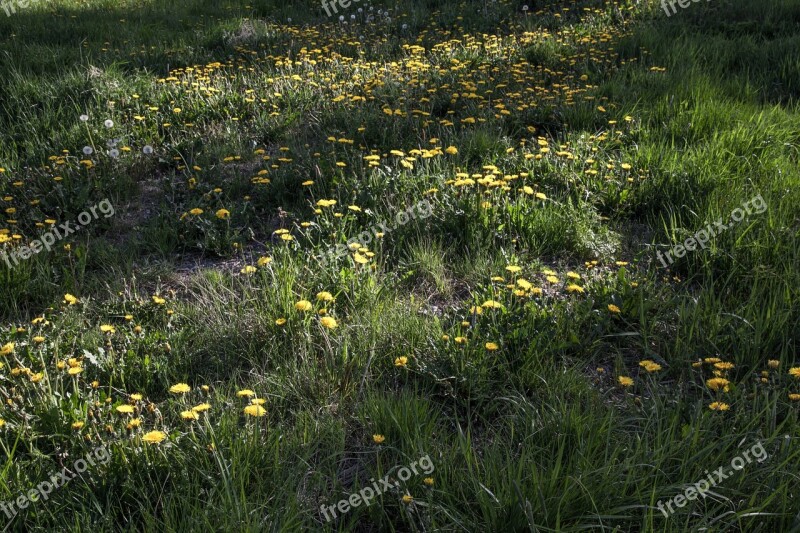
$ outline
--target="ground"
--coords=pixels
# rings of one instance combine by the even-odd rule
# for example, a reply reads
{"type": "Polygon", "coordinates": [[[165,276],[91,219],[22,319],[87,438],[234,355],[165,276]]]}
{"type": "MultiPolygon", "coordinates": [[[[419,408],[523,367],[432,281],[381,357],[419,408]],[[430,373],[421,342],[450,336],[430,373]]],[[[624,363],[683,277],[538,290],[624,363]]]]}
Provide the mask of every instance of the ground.
{"type": "Polygon", "coordinates": [[[670,6],[648,1],[459,1],[331,4],[303,1],[6,0],[0,7],[0,441],[5,454],[0,482],[0,518],[9,530],[304,531],[690,531],[787,531],[800,526],[797,482],[800,393],[800,108],[800,3],[793,0],[722,0],[670,6]]]}

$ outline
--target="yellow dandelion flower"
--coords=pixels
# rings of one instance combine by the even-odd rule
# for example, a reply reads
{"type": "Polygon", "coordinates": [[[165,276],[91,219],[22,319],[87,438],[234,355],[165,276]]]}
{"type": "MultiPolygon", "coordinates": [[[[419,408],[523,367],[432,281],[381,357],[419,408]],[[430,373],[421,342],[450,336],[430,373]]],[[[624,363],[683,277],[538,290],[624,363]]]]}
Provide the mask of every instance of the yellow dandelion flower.
{"type": "Polygon", "coordinates": [[[385,440],[385,436],[381,434],[374,434],[372,435],[373,441],[374,443],[379,444],[383,443],[385,440]]]}
{"type": "Polygon", "coordinates": [[[183,420],[195,420],[199,419],[199,414],[193,410],[185,410],[180,413],[183,420]]]}
{"type": "Polygon", "coordinates": [[[629,377],[623,376],[619,376],[618,379],[618,383],[623,387],[629,387],[633,385],[633,379],[629,377]]]}
{"type": "Polygon", "coordinates": [[[313,307],[312,303],[310,301],[304,300],[299,300],[295,305],[295,309],[298,311],[302,312],[306,312],[312,309],[313,307]]]}
{"type": "Polygon", "coordinates": [[[149,444],[158,444],[165,440],[167,436],[164,432],[160,431],[150,431],[142,436],[143,441],[149,444]]]}
{"type": "Polygon", "coordinates": [[[328,316],[325,316],[320,319],[320,323],[325,327],[329,329],[333,329],[337,327],[338,325],[337,321],[333,318],[328,316]]]}
{"type": "Polygon", "coordinates": [[[189,385],[185,383],[178,383],[169,388],[169,392],[175,394],[182,394],[187,393],[192,389],[189,385]]]}
{"type": "Polygon", "coordinates": [[[191,408],[191,410],[197,413],[204,412],[208,410],[212,407],[211,404],[207,403],[203,403],[198,405],[191,408]]]}
{"type": "Polygon", "coordinates": [[[499,345],[496,343],[492,342],[488,342],[486,343],[485,344],[485,349],[489,351],[495,351],[499,349],[499,345]]]}
{"type": "Polygon", "coordinates": [[[397,367],[406,367],[408,363],[408,357],[404,356],[399,356],[401,357],[397,357],[394,361],[394,365],[397,367]]]}
{"type": "Polygon", "coordinates": [[[712,403],[708,405],[711,410],[720,411],[726,411],[730,408],[729,404],[722,402],[712,402],[712,403]]]}
{"type": "Polygon", "coordinates": [[[134,406],[130,405],[121,405],[115,408],[118,413],[125,414],[130,414],[134,412],[134,406]]]}
{"type": "Polygon", "coordinates": [[[252,397],[256,395],[255,392],[249,389],[244,389],[239,391],[235,394],[239,397],[252,397]]]}
{"type": "Polygon", "coordinates": [[[617,314],[621,312],[621,309],[617,306],[613,304],[608,304],[608,306],[607,307],[610,312],[615,313],[617,314]]]}
{"type": "Polygon", "coordinates": [[[262,417],[266,415],[266,410],[262,406],[258,405],[253,405],[251,404],[244,408],[244,413],[250,416],[255,417],[262,417]]]}

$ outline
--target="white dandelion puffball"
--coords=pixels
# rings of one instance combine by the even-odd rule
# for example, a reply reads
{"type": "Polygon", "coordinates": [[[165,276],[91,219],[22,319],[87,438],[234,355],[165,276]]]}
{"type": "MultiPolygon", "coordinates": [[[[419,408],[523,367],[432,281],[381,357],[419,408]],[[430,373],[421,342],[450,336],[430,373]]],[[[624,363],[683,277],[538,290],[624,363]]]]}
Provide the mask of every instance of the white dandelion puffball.
{"type": "Polygon", "coordinates": [[[120,154],[119,150],[115,148],[109,151],[109,156],[113,158],[118,158],[120,154]]]}
{"type": "Polygon", "coordinates": [[[143,147],[143,153],[148,155],[153,153],[153,147],[149,145],[147,145],[143,147]]]}
{"type": "Polygon", "coordinates": [[[86,122],[89,120],[89,116],[85,114],[81,114],[79,118],[82,122],[86,122]]]}
{"type": "Polygon", "coordinates": [[[115,125],[114,124],[113,120],[109,119],[108,119],[104,121],[104,124],[106,128],[111,128],[115,125]]]}
{"type": "Polygon", "coordinates": [[[92,154],[94,150],[93,149],[91,146],[84,146],[82,150],[83,154],[87,155],[87,156],[92,154]]]}

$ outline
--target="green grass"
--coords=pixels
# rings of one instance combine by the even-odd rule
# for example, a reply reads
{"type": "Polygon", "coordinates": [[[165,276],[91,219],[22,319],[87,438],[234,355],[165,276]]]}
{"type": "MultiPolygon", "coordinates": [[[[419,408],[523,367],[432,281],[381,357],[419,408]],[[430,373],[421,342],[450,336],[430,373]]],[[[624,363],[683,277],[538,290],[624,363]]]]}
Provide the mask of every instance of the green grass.
{"type": "Polygon", "coordinates": [[[0,445],[3,449],[0,501],[10,502],[101,445],[111,456],[12,517],[0,516],[9,530],[438,531],[791,531],[800,528],[796,474],[800,380],[788,372],[799,367],[800,205],[800,5],[790,0],[698,2],[667,18],[658,2],[530,1],[527,15],[511,0],[352,4],[342,25],[314,1],[52,1],[0,14],[0,251],[9,253],[108,198],[116,211],[10,269],[0,255],[0,445]],[[759,195],[767,206],[664,269],[657,256],[759,195]],[[657,508],[760,442],[767,454],[666,518],[657,508]],[[389,475],[398,485],[328,523],[321,510],[389,475]],[[398,481],[398,471],[428,455],[432,473],[398,481]],[[715,371],[730,382],[726,392],[708,388],[715,369],[710,357],[732,364],[715,371]],[[245,388],[264,401],[265,417],[248,416],[245,388]],[[398,213],[428,201],[431,215],[398,220],[398,213]],[[187,421],[180,414],[204,402],[212,407],[187,421]],[[156,445],[142,436],[157,429],[167,437],[156,445]],[[191,386],[188,393],[169,392],[179,382],[191,386]],[[361,234],[371,242],[346,250],[361,234]],[[661,366],[648,373],[643,359],[661,366]]]}

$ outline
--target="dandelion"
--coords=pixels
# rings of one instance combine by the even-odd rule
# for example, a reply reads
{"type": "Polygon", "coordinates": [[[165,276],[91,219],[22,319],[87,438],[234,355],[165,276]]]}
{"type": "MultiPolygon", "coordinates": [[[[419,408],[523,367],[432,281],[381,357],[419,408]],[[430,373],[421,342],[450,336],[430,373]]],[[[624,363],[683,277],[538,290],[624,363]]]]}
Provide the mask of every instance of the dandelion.
{"type": "Polygon", "coordinates": [[[496,343],[492,342],[488,342],[484,344],[487,351],[495,351],[499,349],[499,345],[496,343]]]}
{"type": "Polygon", "coordinates": [[[189,214],[196,216],[203,214],[203,209],[199,208],[194,208],[189,211],[189,214]]]}
{"type": "Polygon", "coordinates": [[[644,360],[639,363],[639,366],[643,367],[648,373],[652,373],[660,371],[663,368],[658,364],[651,360],[644,360]]]}
{"type": "Polygon", "coordinates": [[[91,155],[94,151],[94,149],[90,146],[84,146],[82,150],[83,154],[87,156],[91,155]]]}
{"type": "Polygon", "coordinates": [[[408,363],[408,357],[404,356],[399,356],[401,357],[397,357],[394,361],[394,365],[397,367],[406,367],[408,363]]]}
{"type": "Polygon", "coordinates": [[[262,406],[258,405],[249,405],[244,408],[244,413],[250,416],[255,417],[262,417],[266,415],[266,410],[262,406]]]}
{"type": "Polygon", "coordinates": [[[626,388],[632,386],[633,384],[633,379],[629,377],[625,376],[619,376],[618,378],[618,382],[621,386],[626,388]]]}
{"type": "MultiPolygon", "coordinates": [[[[150,431],[142,436],[143,441],[149,444],[158,444],[165,440],[167,436],[164,432],[160,431],[150,431]]],[[[134,426],[132,427],[138,427],[138,422],[135,426],[133,421],[129,424],[134,426]]]]}
{"type": "Polygon", "coordinates": [[[299,300],[294,306],[296,310],[302,312],[306,312],[312,309],[314,307],[313,306],[311,302],[307,300],[299,300]]]}
{"type": "Polygon", "coordinates": [[[584,288],[578,285],[574,284],[568,284],[566,288],[567,292],[572,293],[576,292],[579,293],[583,293],[585,292],[584,288]]]}
{"type": "Polygon", "coordinates": [[[115,125],[114,124],[113,120],[109,119],[106,119],[104,122],[104,126],[107,128],[111,128],[115,125]]]}
{"type": "Polygon", "coordinates": [[[434,484],[434,478],[430,477],[428,477],[423,479],[423,483],[428,486],[433,486],[434,484]]]}
{"type": "Polygon", "coordinates": [[[83,368],[79,366],[75,366],[70,368],[69,367],[68,374],[72,376],[76,376],[82,372],[83,368]]]}
{"type": "Polygon", "coordinates": [[[800,401],[800,394],[796,393],[789,393],[789,395],[788,396],[790,401],[800,401]]]}
{"type": "Polygon", "coordinates": [[[334,300],[334,299],[333,295],[329,292],[325,291],[323,291],[316,294],[316,299],[319,301],[329,302],[334,300]]]}
{"type": "Polygon", "coordinates": [[[718,391],[722,388],[723,392],[729,392],[729,380],[720,377],[716,377],[710,379],[706,381],[706,385],[713,391],[718,391]]]}
{"type": "Polygon", "coordinates": [[[215,214],[217,218],[222,220],[226,219],[230,217],[230,213],[231,212],[226,209],[222,208],[222,209],[217,210],[215,214]]]}
{"type": "Polygon", "coordinates": [[[720,370],[729,370],[734,368],[736,366],[732,363],[728,362],[718,362],[714,364],[714,367],[720,370]]]}
{"type": "Polygon", "coordinates": [[[190,392],[191,388],[188,384],[184,383],[178,383],[169,388],[169,392],[175,394],[184,394],[190,392]]]}
{"type": "Polygon", "coordinates": [[[183,420],[195,420],[199,419],[199,414],[193,410],[185,410],[180,413],[183,420]]]}
{"type": "Polygon", "coordinates": [[[255,392],[249,389],[245,389],[241,390],[236,393],[238,397],[251,397],[255,396],[255,392]]]}
{"type": "Polygon", "coordinates": [[[798,379],[800,379],[800,367],[793,367],[791,368],[790,368],[788,374],[798,379]]]}
{"type": "Polygon", "coordinates": [[[385,440],[385,436],[381,434],[373,434],[372,436],[374,443],[379,444],[383,443],[385,440]]]}
{"type": "Polygon", "coordinates": [[[115,408],[118,413],[125,414],[130,414],[134,412],[134,406],[130,405],[121,405],[115,408]]]}
{"type": "Polygon", "coordinates": [[[282,326],[286,324],[287,320],[286,318],[279,318],[275,320],[275,324],[278,326],[282,326]]]}
{"type": "Polygon", "coordinates": [[[619,314],[621,311],[619,307],[613,304],[608,304],[608,306],[607,307],[610,312],[617,314],[619,314]]]}
{"type": "Polygon", "coordinates": [[[77,421],[71,424],[71,428],[74,430],[79,430],[83,428],[85,424],[83,421],[77,421]]]}
{"type": "Polygon", "coordinates": [[[12,353],[14,349],[16,343],[10,342],[0,347],[0,355],[6,356],[12,353]]]}
{"type": "Polygon", "coordinates": [[[82,122],[86,122],[89,120],[89,116],[87,114],[83,114],[79,116],[79,118],[82,122]]]}
{"type": "Polygon", "coordinates": [[[143,148],[143,153],[148,155],[152,154],[154,150],[152,146],[148,145],[145,145],[143,148]]]}
{"type": "Polygon", "coordinates": [[[768,360],[768,364],[769,368],[773,369],[777,369],[780,365],[780,362],[781,361],[772,359],[773,360],[768,360]]]}
{"type": "Polygon", "coordinates": [[[208,410],[212,407],[211,404],[207,403],[203,403],[198,405],[191,408],[191,410],[195,412],[196,413],[204,412],[208,410]]]}
{"type": "Polygon", "coordinates": [[[713,403],[709,404],[709,409],[717,411],[726,411],[730,408],[729,404],[722,402],[711,402],[713,403]]]}
{"type": "Polygon", "coordinates": [[[320,323],[325,327],[329,329],[333,329],[337,327],[338,325],[337,321],[334,318],[327,316],[320,318],[320,323]]]}
{"type": "Polygon", "coordinates": [[[69,305],[74,305],[78,303],[80,303],[79,302],[78,298],[71,294],[67,293],[66,295],[65,293],[64,299],[68,304],[69,305]]]}
{"type": "Polygon", "coordinates": [[[413,502],[413,498],[411,495],[407,495],[407,494],[402,497],[402,501],[407,504],[409,504],[413,502]]]}

